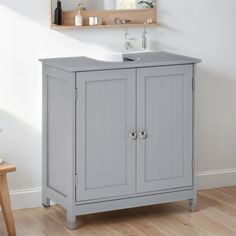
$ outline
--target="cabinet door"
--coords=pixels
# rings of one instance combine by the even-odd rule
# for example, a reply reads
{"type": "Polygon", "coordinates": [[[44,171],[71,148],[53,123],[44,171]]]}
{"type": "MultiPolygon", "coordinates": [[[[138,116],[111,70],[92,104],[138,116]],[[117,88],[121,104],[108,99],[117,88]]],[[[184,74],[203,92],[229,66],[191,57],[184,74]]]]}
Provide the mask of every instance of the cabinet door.
{"type": "Polygon", "coordinates": [[[77,107],[77,172],[78,176],[77,201],[111,197],[129,194],[135,192],[135,151],[136,141],[129,138],[129,134],[135,131],[136,123],[135,95],[136,81],[134,69],[114,70],[77,73],[77,80],[78,98],[77,107]]]}
{"type": "Polygon", "coordinates": [[[146,68],[138,69],[137,96],[137,122],[138,132],[147,132],[143,136],[139,135],[137,143],[137,191],[140,192],[154,191],[166,189],[183,187],[192,185],[192,94],[192,65],[181,66],[159,67],[146,68]]]}

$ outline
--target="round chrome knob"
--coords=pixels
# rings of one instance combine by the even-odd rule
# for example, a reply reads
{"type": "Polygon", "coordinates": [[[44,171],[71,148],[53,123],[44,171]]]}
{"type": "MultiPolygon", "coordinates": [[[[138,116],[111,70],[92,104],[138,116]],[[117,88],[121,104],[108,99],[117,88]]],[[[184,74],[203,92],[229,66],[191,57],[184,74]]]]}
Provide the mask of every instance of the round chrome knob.
{"type": "Polygon", "coordinates": [[[147,133],[145,132],[140,132],[139,135],[142,139],[146,139],[147,137],[147,133]]]}
{"type": "Polygon", "coordinates": [[[130,139],[135,140],[137,139],[137,133],[135,132],[133,132],[129,134],[130,139]]]}

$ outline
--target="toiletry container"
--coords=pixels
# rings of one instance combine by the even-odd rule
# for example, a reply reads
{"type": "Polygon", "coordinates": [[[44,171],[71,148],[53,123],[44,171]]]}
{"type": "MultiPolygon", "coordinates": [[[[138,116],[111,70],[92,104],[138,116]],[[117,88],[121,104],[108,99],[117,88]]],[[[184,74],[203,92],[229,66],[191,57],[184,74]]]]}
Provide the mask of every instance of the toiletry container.
{"type": "Polygon", "coordinates": [[[101,25],[102,23],[102,18],[97,16],[93,16],[89,17],[89,24],[90,26],[101,25]]]}
{"type": "Polygon", "coordinates": [[[83,18],[81,14],[81,10],[85,9],[84,8],[82,4],[79,4],[77,8],[77,14],[75,16],[75,26],[82,26],[83,24],[83,18]]]}
{"type": "Polygon", "coordinates": [[[55,10],[54,17],[54,24],[58,25],[62,25],[62,12],[61,1],[59,0],[57,2],[57,6],[55,10]]]}

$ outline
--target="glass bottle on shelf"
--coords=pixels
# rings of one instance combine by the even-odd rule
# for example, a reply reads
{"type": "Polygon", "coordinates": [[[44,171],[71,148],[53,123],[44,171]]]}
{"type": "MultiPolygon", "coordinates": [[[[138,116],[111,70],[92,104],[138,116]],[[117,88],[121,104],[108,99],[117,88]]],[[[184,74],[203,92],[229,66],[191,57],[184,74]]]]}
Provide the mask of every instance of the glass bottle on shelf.
{"type": "Polygon", "coordinates": [[[77,10],[77,14],[75,16],[75,26],[82,26],[83,24],[83,18],[81,14],[81,10],[83,10],[84,9],[83,4],[78,4],[77,10]]]}
{"type": "Polygon", "coordinates": [[[54,13],[54,24],[58,25],[62,25],[62,10],[61,1],[59,0],[57,0],[57,6],[54,13]]]}

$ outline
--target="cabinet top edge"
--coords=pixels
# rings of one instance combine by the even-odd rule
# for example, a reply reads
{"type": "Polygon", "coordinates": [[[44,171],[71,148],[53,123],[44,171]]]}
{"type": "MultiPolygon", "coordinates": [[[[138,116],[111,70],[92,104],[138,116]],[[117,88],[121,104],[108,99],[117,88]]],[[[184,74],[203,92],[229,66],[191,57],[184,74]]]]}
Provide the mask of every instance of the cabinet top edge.
{"type": "Polygon", "coordinates": [[[123,54],[123,58],[124,57],[134,60],[125,62],[121,61],[113,62],[106,61],[102,61],[87,57],[84,56],[78,57],[50,58],[46,59],[39,59],[39,61],[46,65],[70,72],[75,72],[90,71],[101,70],[120,69],[137,68],[157,66],[179,65],[190,64],[196,64],[202,61],[199,59],[171,53],[165,52],[144,52],[140,53],[131,53],[123,54]]]}

